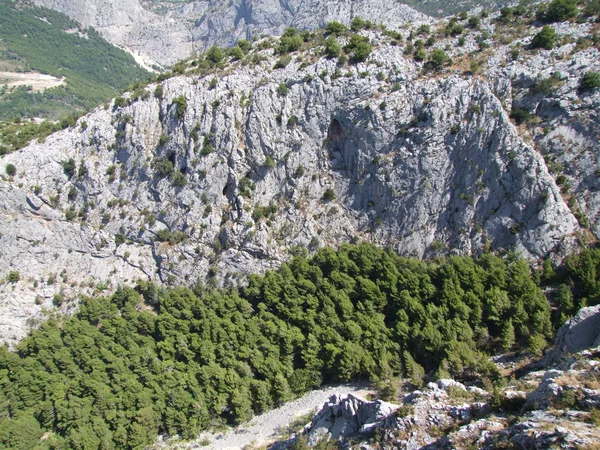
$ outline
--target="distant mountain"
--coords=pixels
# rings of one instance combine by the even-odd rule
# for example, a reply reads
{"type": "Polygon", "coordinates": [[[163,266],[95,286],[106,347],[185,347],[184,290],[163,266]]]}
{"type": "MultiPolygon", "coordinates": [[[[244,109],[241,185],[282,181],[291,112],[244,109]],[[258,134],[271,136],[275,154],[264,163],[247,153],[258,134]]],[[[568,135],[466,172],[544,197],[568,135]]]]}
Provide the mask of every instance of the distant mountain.
{"type": "Polygon", "coordinates": [[[112,0],[34,0],[37,4],[58,10],[79,21],[86,26],[92,25],[110,42],[164,65],[170,65],[189,56],[195,51],[202,52],[212,45],[230,46],[240,39],[249,39],[262,35],[280,35],[287,26],[301,29],[311,29],[322,27],[331,19],[347,24],[356,16],[390,26],[397,26],[412,21],[428,20],[427,16],[399,2],[387,2],[383,0],[337,0],[333,1],[319,0],[291,0],[284,2],[272,0],[236,0],[226,3],[220,0],[172,2],[162,1],[146,1],[143,7],[139,0],[122,0],[117,3],[112,0]]]}
{"type": "Polygon", "coordinates": [[[25,2],[0,1],[0,72],[0,87],[6,83],[6,88],[0,89],[0,120],[5,120],[16,116],[56,118],[77,110],[87,110],[114,96],[121,90],[138,81],[147,80],[150,74],[139,66],[131,56],[103,39],[95,30],[83,27],[63,14],[46,8],[30,6],[25,2]],[[16,87],[20,72],[31,71],[52,76],[46,78],[32,73],[22,82],[42,88],[42,80],[48,80],[47,86],[57,86],[39,93],[26,86],[16,87]]]}

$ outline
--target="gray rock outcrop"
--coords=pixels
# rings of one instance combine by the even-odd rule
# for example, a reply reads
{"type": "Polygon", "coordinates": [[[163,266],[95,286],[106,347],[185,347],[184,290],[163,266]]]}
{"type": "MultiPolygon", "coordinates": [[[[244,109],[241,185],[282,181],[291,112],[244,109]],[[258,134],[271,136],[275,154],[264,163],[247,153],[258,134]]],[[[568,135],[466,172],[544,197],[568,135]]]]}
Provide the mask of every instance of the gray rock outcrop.
{"type": "Polygon", "coordinates": [[[589,348],[595,348],[600,346],[600,305],[597,305],[580,309],[575,316],[568,321],[559,329],[556,340],[556,347],[549,356],[549,361],[553,363],[558,362],[564,356],[572,353],[576,353],[589,348]]]}
{"type": "Polygon", "coordinates": [[[328,21],[335,20],[348,24],[356,17],[391,26],[398,26],[411,21],[427,21],[431,19],[400,2],[385,2],[381,0],[341,0],[329,1],[313,0],[309,1],[293,0],[282,2],[270,0],[235,0],[226,4],[216,0],[189,1],[180,6],[165,5],[167,11],[160,14],[144,9],[139,0],[34,0],[36,4],[57,10],[80,22],[84,26],[93,26],[110,42],[131,52],[136,56],[140,54],[147,64],[156,62],[162,65],[171,65],[180,60],[191,56],[196,52],[201,52],[213,45],[230,46],[240,39],[251,40],[262,35],[279,35],[288,27],[295,27],[302,30],[323,27],[328,21]]]}

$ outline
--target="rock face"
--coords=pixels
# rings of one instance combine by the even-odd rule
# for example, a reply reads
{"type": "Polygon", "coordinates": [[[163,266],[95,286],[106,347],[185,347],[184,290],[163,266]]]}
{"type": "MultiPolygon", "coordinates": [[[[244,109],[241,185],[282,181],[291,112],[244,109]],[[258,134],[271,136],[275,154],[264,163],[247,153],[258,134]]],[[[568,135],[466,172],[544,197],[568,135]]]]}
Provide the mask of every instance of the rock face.
{"type": "MultiPolygon", "coordinates": [[[[484,76],[469,76],[451,69],[443,74],[420,74],[424,64],[415,61],[383,35],[368,31],[375,50],[367,62],[340,68],[337,61],[316,57],[313,49],[295,56],[285,68],[273,69],[278,58],[270,48],[253,50],[254,63],[233,62],[227,70],[204,78],[193,75],[175,77],[99,109],[80,119],[77,125],[1,159],[1,166],[15,164],[17,175],[0,180],[0,255],[4,262],[0,278],[18,270],[20,281],[0,285],[0,317],[3,322],[2,339],[13,342],[23,336],[27,323],[55,303],[66,309],[76,292],[104,292],[143,277],[157,282],[191,284],[197,281],[235,285],[245,273],[265,271],[288,259],[290,247],[309,248],[364,240],[391,247],[403,255],[476,254],[488,248],[514,250],[533,260],[566,252],[577,244],[581,230],[540,153],[512,122],[508,112],[514,80],[552,61],[552,52],[540,51],[547,59],[510,60],[508,46],[496,48],[484,76]]],[[[567,81],[561,102],[578,106],[566,116],[558,114],[551,124],[568,134],[571,126],[599,100],[600,92],[578,97],[579,66],[562,65],[565,58],[558,61],[567,81]]],[[[584,50],[588,67],[600,70],[597,50],[584,50]]],[[[464,51],[474,46],[478,33],[469,34],[464,51]]],[[[442,48],[455,42],[452,38],[435,44],[442,48]]]]}
{"type": "Polygon", "coordinates": [[[235,0],[226,4],[221,1],[189,1],[160,15],[144,9],[138,0],[94,0],[88,1],[74,0],[34,0],[36,4],[60,11],[86,26],[93,26],[110,42],[164,65],[169,65],[192,55],[194,51],[202,52],[212,45],[230,46],[240,39],[249,39],[263,35],[280,35],[286,27],[295,27],[299,29],[312,29],[324,26],[328,21],[335,20],[348,24],[357,16],[367,20],[392,26],[402,25],[410,21],[428,21],[428,17],[401,3],[378,0],[365,0],[358,2],[351,0],[324,1],[318,0],[305,1],[293,0],[282,2],[270,0],[235,0]]]}
{"type": "Polygon", "coordinates": [[[335,395],[331,397],[314,417],[308,429],[308,445],[313,446],[323,439],[330,440],[338,440],[359,433],[364,433],[382,424],[385,419],[396,410],[397,406],[379,400],[370,402],[350,394],[346,396],[335,395]]]}
{"type": "Polygon", "coordinates": [[[550,361],[554,362],[558,361],[565,355],[572,353],[576,353],[589,348],[600,347],[600,305],[580,309],[576,315],[568,321],[559,329],[556,340],[556,347],[550,356],[550,361]]]}

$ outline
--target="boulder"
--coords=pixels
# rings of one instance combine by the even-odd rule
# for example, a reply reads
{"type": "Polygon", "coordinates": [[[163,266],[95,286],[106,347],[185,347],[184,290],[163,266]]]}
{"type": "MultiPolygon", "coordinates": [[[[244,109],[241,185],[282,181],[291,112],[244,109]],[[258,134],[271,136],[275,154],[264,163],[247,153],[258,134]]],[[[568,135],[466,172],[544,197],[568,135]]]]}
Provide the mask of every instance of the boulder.
{"type": "Polygon", "coordinates": [[[576,315],[568,321],[559,329],[556,340],[556,348],[549,356],[549,363],[557,363],[565,354],[576,353],[589,348],[594,348],[600,346],[600,305],[580,309],[576,315]]]}
{"type": "Polygon", "coordinates": [[[382,424],[385,419],[399,407],[383,401],[368,401],[351,394],[345,396],[336,394],[331,397],[314,417],[310,426],[307,430],[308,446],[314,446],[323,439],[335,440],[359,433],[364,433],[382,424]]]}

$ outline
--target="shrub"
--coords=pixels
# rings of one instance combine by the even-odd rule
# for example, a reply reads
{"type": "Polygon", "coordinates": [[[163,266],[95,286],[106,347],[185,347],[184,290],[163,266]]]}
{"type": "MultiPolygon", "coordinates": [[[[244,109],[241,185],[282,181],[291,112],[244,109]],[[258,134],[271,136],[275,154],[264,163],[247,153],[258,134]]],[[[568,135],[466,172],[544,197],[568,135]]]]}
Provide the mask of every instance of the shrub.
{"type": "Polygon", "coordinates": [[[174,171],[171,177],[172,181],[175,186],[184,186],[188,183],[183,173],[179,171],[174,171]]]}
{"type": "Polygon", "coordinates": [[[211,143],[209,138],[206,135],[203,140],[203,145],[200,154],[204,156],[214,152],[214,148],[211,143]]]}
{"type": "Polygon", "coordinates": [[[366,24],[364,20],[357,16],[352,20],[351,25],[351,30],[356,32],[361,30],[361,29],[365,28],[366,24]]]}
{"type": "Polygon", "coordinates": [[[17,271],[12,271],[10,272],[9,272],[7,280],[11,283],[15,283],[19,281],[20,277],[20,273],[17,271]]]}
{"type": "Polygon", "coordinates": [[[549,22],[560,22],[565,21],[576,16],[578,11],[577,4],[576,0],[553,0],[548,6],[544,14],[543,15],[543,19],[549,22]]]}
{"type": "Polygon", "coordinates": [[[281,96],[285,96],[288,94],[289,90],[286,84],[282,82],[283,83],[280,83],[276,90],[277,94],[281,96]]]}
{"type": "Polygon", "coordinates": [[[535,35],[531,43],[531,48],[543,48],[549,50],[553,49],[556,39],[556,33],[554,29],[546,24],[539,33],[535,35]]]}
{"type": "Polygon", "coordinates": [[[589,71],[583,76],[581,81],[580,88],[583,91],[595,89],[600,87],[600,72],[589,71]]]}
{"type": "Polygon", "coordinates": [[[278,51],[282,54],[289,53],[298,50],[302,46],[303,42],[302,36],[298,35],[295,28],[287,28],[282,36],[280,40],[278,51]]]}
{"type": "Polygon", "coordinates": [[[286,55],[281,56],[281,57],[276,63],[274,67],[275,69],[284,68],[291,62],[291,56],[286,54],[286,55]]]}
{"type": "Polygon", "coordinates": [[[179,120],[183,120],[185,118],[185,114],[187,107],[187,99],[183,94],[173,99],[173,104],[176,105],[176,114],[179,120]]]}
{"type": "Polygon", "coordinates": [[[326,202],[332,201],[335,200],[335,194],[332,188],[327,188],[322,197],[322,200],[326,202]]]}
{"type": "Polygon", "coordinates": [[[481,22],[480,18],[476,16],[473,16],[469,18],[468,23],[469,27],[473,28],[474,29],[479,29],[481,22]]]}
{"type": "Polygon", "coordinates": [[[244,57],[244,53],[243,51],[240,47],[236,45],[236,46],[229,49],[228,52],[229,56],[234,60],[239,60],[243,58],[244,57]]]}
{"type": "Polygon", "coordinates": [[[165,134],[162,134],[159,139],[159,145],[162,146],[166,145],[169,141],[170,139],[169,135],[165,134]]]}
{"type": "Polygon", "coordinates": [[[237,46],[242,49],[242,50],[246,55],[252,48],[252,43],[246,40],[242,39],[237,42],[237,46]]]}
{"type": "Polygon", "coordinates": [[[7,175],[12,177],[13,176],[16,174],[16,166],[10,163],[5,166],[5,170],[7,175]]]}
{"type": "Polygon", "coordinates": [[[337,40],[334,36],[330,36],[326,39],[325,44],[325,55],[329,58],[334,58],[339,56],[341,52],[342,48],[337,40]]]}
{"type": "Polygon", "coordinates": [[[345,46],[344,50],[351,55],[351,59],[354,63],[361,62],[365,61],[370,55],[372,48],[367,37],[362,36],[358,35],[353,35],[350,39],[349,43],[345,46]]]}
{"type": "Polygon", "coordinates": [[[154,93],[154,97],[158,99],[158,100],[162,100],[164,93],[164,89],[162,85],[160,84],[158,84],[155,89],[154,93]]]}
{"type": "Polygon", "coordinates": [[[170,245],[174,245],[183,242],[188,239],[185,233],[178,231],[171,231],[167,229],[163,229],[158,231],[157,236],[157,240],[163,242],[168,242],[170,245]]]}
{"type": "Polygon", "coordinates": [[[424,61],[427,57],[427,51],[422,47],[421,47],[417,49],[414,55],[415,62],[416,61],[420,61],[418,62],[424,61]]]}
{"type": "Polygon", "coordinates": [[[339,22],[335,21],[331,21],[327,23],[325,31],[329,34],[333,34],[335,35],[343,33],[346,29],[344,25],[339,22]]]}
{"type": "Polygon", "coordinates": [[[526,109],[525,108],[513,107],[510,114],[510,117],[514,119],[516,123],[520,125],[520,124],[529,122],[531,120],[531,116],[530,112],[526,109]]]}
{"type": "Polygon", "coordinates": [[[75,172],[75,162],[73,158],[71,158],[61,163],[64,172],[70,180],[72,178],[75,172]]]}
{"type": "Polygon", "coordinates": [[[265,159],[265,161],[263,165],[265,168],[270,169],[274,168],[276,164],[275,163],[271,156],[267,155],[265,159]]]}
{"type": "Polygon", "coordinates": [[[444,66],[450,64],[450,59],[446,52],[440,49],[435,49],[431,54],[427,65],[434,70],[440,70],[444,66]]]}
{"type": "Polygon", "coordinates": [[[536,94],[540,94],[547,95],[552,93],[556,88],[562,84],[562,80],[560,78],[560,73],[556,72],[551,77],[538,79],[532,87],[531,89],[532,93],[536,94]]]}
{"type": "Polygon", "coordinates": [[[162,156],[160,157],[156,157],[152,162],[152,167],[160,177],[164,177],[169,176],[173,173],[174,169],[173,162],[166,157],[162,156]]]}
{"type": "Polygon", "coordinates": [[[223,59],[225,55],[222,49],[217,46],[211,46],[205,55],[205,60],[214,65],[219,64],[223,59]]]}

